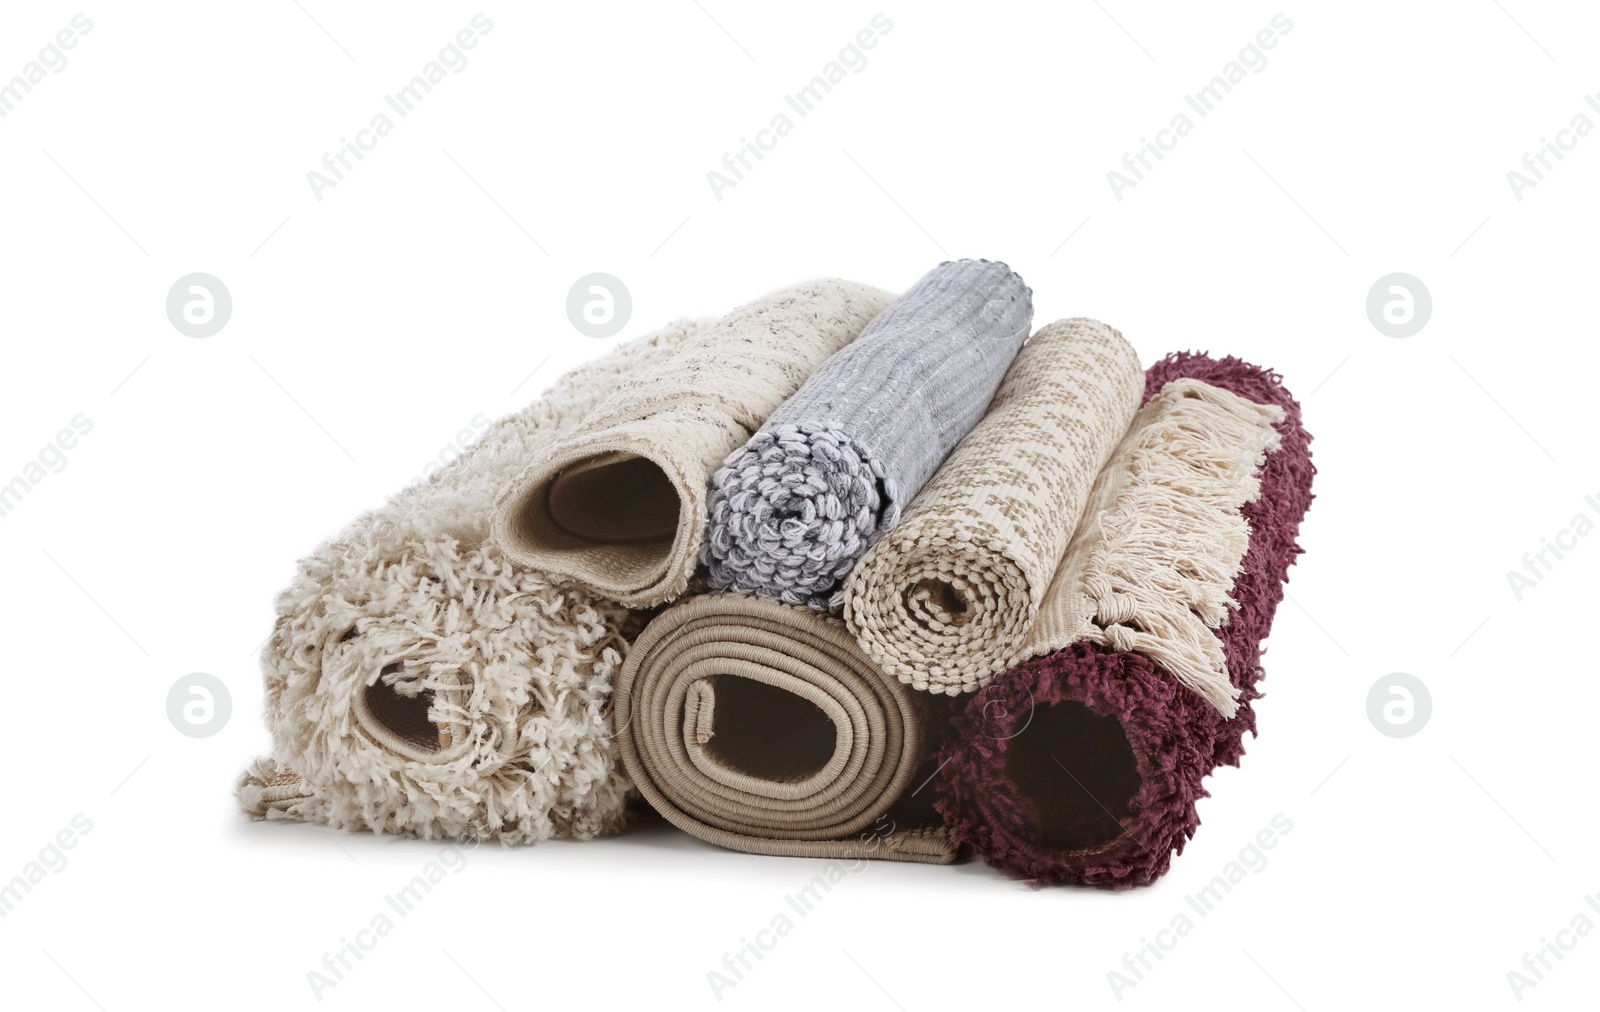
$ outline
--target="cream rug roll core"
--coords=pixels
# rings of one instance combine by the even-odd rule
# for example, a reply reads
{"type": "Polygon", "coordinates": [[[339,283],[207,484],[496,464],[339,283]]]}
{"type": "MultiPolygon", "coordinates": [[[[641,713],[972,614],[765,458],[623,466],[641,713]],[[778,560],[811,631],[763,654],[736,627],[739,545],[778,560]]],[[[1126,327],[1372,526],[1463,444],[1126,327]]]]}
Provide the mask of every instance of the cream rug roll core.
{"type": "Polygon", "coordinates": [[[1115,329],[1090,319],[1069,319],[1042,327],[1019,353],[982,421],[962,440],[906,512],[900,524],[867,553],[844,586],[844,616],[863,651],[886,670],[918,689],[951,695],[975,691],[1017,660],[1088,499],[1097,473],[1118,444],[1140,404],[1145,379],[1135,350],[1115,329]]]}
{"type": "Polygon", "coordinates": [[[705,533],[707,491],[711,473],[763,423],[828,357],[854,339],[894,298],[888,293],[849,281],[823,279],[779,290],[732,311],[652,373],[619,385],[580,426],[552,443],[504,491],[495,507],[494,538],[513,562],[571,580],[599,596],[631,607],[654,607],[684,592],[697,565],[705,533]]]}
{"type": "Polygon", "coordinates": [[[878,671],[860,652],[840,621],[799,606],[751,597],[711,593],[664,610],[639,636],[616,683],[616,719],[622,763],[647,801],[674,826],[710,843],[755,854],[831,858],[881,858],[932,863],[947,863],[956,856],[942,825],[900,826],[884,818],[912,784],[912,776],[932,746],[925,739],[926,699],[878,671]]]}

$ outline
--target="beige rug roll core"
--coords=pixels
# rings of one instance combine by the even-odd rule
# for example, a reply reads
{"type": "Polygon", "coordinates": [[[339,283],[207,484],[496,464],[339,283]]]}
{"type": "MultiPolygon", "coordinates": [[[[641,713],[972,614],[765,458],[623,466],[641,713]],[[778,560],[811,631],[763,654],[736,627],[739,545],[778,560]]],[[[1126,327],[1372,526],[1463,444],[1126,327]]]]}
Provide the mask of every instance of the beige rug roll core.
{"type": "Polygon", "coordinates": [[[885,669],[916,689],[951,695],[975,691],[1018,660],[1071,537],[1080,524],[1096,476],[1118,444],[1139,407],[1146,380],[1136,352],[1117,330],[1097,321],[1077,317],[1042,327],[1018,354],[982,421],[961,441],[909,507],[899,525],[870,550],[849,577],[844,590],[844,618],[864,652],[885,669]]]}
{"type": "Polygon", "coordinates": [[[927,823],[900,825],[890,815],[935,743],[927,740],[931,699],[881,672],[862,654],[841,621],[799,606],[729,593],[690,598],[658,615],[637,639],[615,687],[617,738],[624,767],[650,805],[676,827],[713,844],[754,854],[845,859],[874,858],[947,864],[956,857],[947,832],[930,810],[927,823]]]}

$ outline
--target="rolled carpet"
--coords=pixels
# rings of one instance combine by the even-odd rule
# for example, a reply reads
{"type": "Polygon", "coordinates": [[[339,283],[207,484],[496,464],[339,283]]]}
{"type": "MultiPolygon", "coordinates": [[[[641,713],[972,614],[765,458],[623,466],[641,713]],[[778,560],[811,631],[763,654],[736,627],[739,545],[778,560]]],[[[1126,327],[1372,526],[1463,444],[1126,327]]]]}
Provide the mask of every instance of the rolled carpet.
{"type": "Polygon", "coordinates": [[[456,840],[499,838],[508,842],[591,837],[621,827],[629,784],[617,763],[610,709],[612,681],[639,621],[626,610],[559,582],[539,570],[514,568],[487,536],[494,497],[547,443],[579,424],[614,388],[655,373],[709,327],[709,322],[683,322],[629,344],[568,374],[532,406],[492,424],[457,460],[362,516],[300,563],[291,585],[277,597],[275,628],[260,654],[273,756],[255,762],[238,783],[239,804],[255,819],[309,821],[333,827],[456,840]]]}
{"type": "Polygon", "coordinates": [[[978,422],[1027,335],[1032,316],[1031,290],[1004,263],[964,260],[941,263],[875,319],[855,342],[831,358],[775,412],[749,441],[732,452],[713,478],[705,558],[710,586],[836,611],[842,606],[840,584],[875,540],[898,522],[902,509],[925,484],[958,441],[978,422]]]}
{"type": "Polygon", "coordinates": [[[1094,479],[1126,431],[1142,399],[1145,377],[1135,350],[1116,330],[1097,321],[1073,318],[1042,327],[1018,354],[982,421],[964,438],[910,506],[898,526],[866,553],[845,584],[844,618],[859,644],[878,664],[915,688],[949,694],[975,691],[1019,659],[1045,593],[1080,522],[1094,479]]]}
{"type": "Polygon", "coordinates": [[[930,804],[921,820],[895,811],[931,750],[925,732],[937,718],[927,698],[883,675],[861,654],[840,620],[768,599],[710,593],[670,606],[651,622],[637,640],[615,684],[622,765],[650,805],[675,826],[709,843],[754,854],[832,858],[874,857],[947,864],[956,853],[930,804]]]}
{"type": "Polygon", "coordinates": [[[600,597],[634,607],[653,607],[684,592],[696,567],[705,530],[706,492],[712,472],[832,354],[851,342],[893,299],[888,293],[848,281],[824,279],[779,290],[734,310],[653,370],[619,384],[580,425],[548,444],[505,489],[494,508],[493,535],[512,562],[572,580],[600,597]]]}
{"type": "Polygon", "coordinates": [[[1254,732],[1262,647],[1298,548],[1295,535],[1312,499],[1313,464],[1298,405],[1274,373],[1234,359],[1183,353],[1166,358],[1147,372],[1147,404],[1098,483],[1090,514],[1111,495],[1110,505],[1074,539],[1032,640],[1040,655],[1008,670],[969,700],[942,748],[939,807],[958,842],[971,844],[991,864],[1038,883],[1073,882],[1121,889],[1149,883],[1164,874],[1199,824],[1196,802],[1207,794],[1202,781],[1217,765],[1238,765],[1245,731],[1254,732]],[[1231,710],[1179,682],[1152,634],[1176,640],[1173,603],[1202,612],[1229,679],[1231,710]],[[1235,534],[1199,544],[1182,536],[1189,529],[1216,532],[1218,518],[1237,518],[1235,534]],[[1189,473],[1166,470],[1155,460],[1163,446],[1189,473]],[[1189,420],[1164,426],[1151,409],[1167,413],[1190,411],[1189,420]],[[1139,553],[1169,560],[1158,568],[1130,564],[1139,553]],[[1242,560],[1227,574],[1226,560],[1242,546],[1242,560]],[[1165,439],[1139,439],[1165,427],[1165,439]],[[1224,578],[1232,581],[1225,595],[1215,589],[1224,578]],[[1164,488],[1153,485],[1152,475],[1166,475],[1164,488]],[[1200,403],[1222,411],[1195,411],[1200,403]]]}

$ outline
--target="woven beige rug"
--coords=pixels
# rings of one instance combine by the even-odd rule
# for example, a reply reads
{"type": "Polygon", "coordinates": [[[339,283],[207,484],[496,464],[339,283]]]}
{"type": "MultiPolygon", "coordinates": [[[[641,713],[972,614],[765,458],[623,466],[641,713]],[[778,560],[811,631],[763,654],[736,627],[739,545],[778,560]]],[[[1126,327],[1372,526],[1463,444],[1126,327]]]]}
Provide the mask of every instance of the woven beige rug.
{"type": "Polygon", "coordinates": [[[975,691],[1017,660],[1072,533],[1078,527],[1095,476],[1122,437],[1142,398],[1145,378],[1135,350],[1115,329],[1081,317],[1057,322],[1038,330],[1015,359],[985,417],[959,445],[912,503],[898,527],[870,550],[845,583],[845,618],[863,650],[881,666],[914,688],[950,694],[975,691]]]}
{"type": "Polygon", "coordinates": [[[1018,659],[1041,657],[1082,641],[1146,655],[1230,718],[1237,712],[1239,690],[1231,683],[1217,629],[1225,625],[1236,603],[1228,596],[1250,543],[1251,530],[1240,509],[1260,495],[1259,473],[1267,454],[1277,449],[1282,439],[1275,427],[1285,414],[1279,406],[1258,404],[1201,381],[1188,378],[1170,381],[1142,408],[1091,490],[1083,524],[1074,536],[1018,659]]]}
{"type": "Polygon", "coordinates": [[[930,807],[926,823],[901,825],[891,810],[914,785],[913,776],[931,748],[924,736],[931,700],[878,671],[860,652],[840,621],[800,606],[726,593],[693,597],[660,613],[638,638],[616,683],[616,722],[623,765],[646,800],[671,823],[694,836],[720,846],[756,854],[848,859],[872,858],[947,864],[956,854],[930,807]]]}
{"type": "Polygon", "coordinates": [[[633,607],[651,607],[674,598],[687,589],[705,537],[709,477],[826,358],[856,337],[869,321],[894,300],[888,293],[848,281],[824,279],[782,289],[733,311],[649,375],[619,385],[582,425],[553,443],[500,495],[494,518],[494,537],[514,562],[572,580],[601,597],[633,607]]]}

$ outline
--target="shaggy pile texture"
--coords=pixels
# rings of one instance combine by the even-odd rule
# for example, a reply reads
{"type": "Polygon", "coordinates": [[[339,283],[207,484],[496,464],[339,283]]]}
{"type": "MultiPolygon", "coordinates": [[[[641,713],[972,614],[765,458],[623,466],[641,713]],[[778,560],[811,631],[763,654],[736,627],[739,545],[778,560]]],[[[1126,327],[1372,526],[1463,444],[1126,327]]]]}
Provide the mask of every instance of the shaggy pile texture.
{"type": "Polygon", "coordinates": [[[830,359],[768,419],[756,435],[730,455],[713,480],[705,558],[709,585],[835,612],[841,607],[840,584],[874,541],[897,523],[905,503],[918,493],[958,441],[978,422],[1028,333],[1032,317],[1031,290],[1001,262],[964,260],[944,263],[926,275],[868,327],[858,340],[830,359]]]}
{"type": "MultiPolygon", "coordinates": [[[[1300,552],[1294,538],[1312,499],[1313,465],[1299,407],[1276,374],[1236,359],[1182,353],[1156,364],[1147,375],[1147,396],[1155,397],[1173,381],[1196,380],[1283,412],[1274,429],[1279,441],[1258,470],[1259,495],[1240,509],[1249,530],[1249,545],[1231,589],[1231,618],[1215,631],[1239,706],[1229,717],[1150,657],[1113,643],[1080,642],[1012,668],[971,699],[942,748],[939,807],[958,842],[972,844],[990,864],[1037,883],[1074,882],[1119,889],[1147,884],[1164,874],[1199,824],[1196,802],[1207,794],[1202,781],[1217,765],[1238,765],[1245,733],[1256,731],[1251,701],[1259,697],[1260,657],[1290,566],[1300,552]]],[[[1208,470],[1203,461],[1194,468],[1197,479],[1208,470]]]]}
{"type": "Polygon", "coordinates": [[[1036,333],[1018,355],[982,421],[964,438],[908,509],[900,524],[865,555],[844,586],[844,617],[863,650],[881,666],[915,688],[949,694],[975,691],[1018,659],[1072,534],[1078,527],[1097,475],[1127,430],[1143,396],[1145,376],[1135,350],[1115,329],[1093,320],[1071,319],[1050,324],[1036,333]]]}
{"type": "Polygon", "coordinates": [[[494,510],[494,538],[515,564],[572,580],[598,596],[633,607],[653,607],[684,592],[698,563],[706,522],[706,492],[712,472],[833,354],[853,340],[893,299],[888,293],[847,281],[824,279],[780,290],[733,311],[652,370],[618,383],[580,425],[549,443],[505,489],[494,510]]]}
{"type": "Polygon", "coordinates": [[[498,838],[508,842],[591,837],[621,827],[629,785],[618,764],[610,714],[612,681],[639,621],[624,610],[534,569],[514,567],[488,537],[494,497],[552,441],[573,430],[616,388],[656,374],[711,326],[706,322],[682,322],[625,346],[567,375],[533,406],[497,422],[454,463],[363,516],[300,563],[292,584],[277,598],[277,621],[261,658],[273,755],[248,769],[239,783],[239,803],[255,818],[312,821],[332,827],[457,840],[498,838]]]}
{"type": "Polygon", "coordinates": [[[648,802],[670,822],[694,836],[720,846],[756,854],[813,857],[868,857],[947,864],[956,854],[932,810],[927,825],[889,817],[927,753],[925,698],[878,671],[860,652],[839,619],[771,600],[711,593],[666,608],[640,635],[615,685],[622,764],[648,802]]]}

